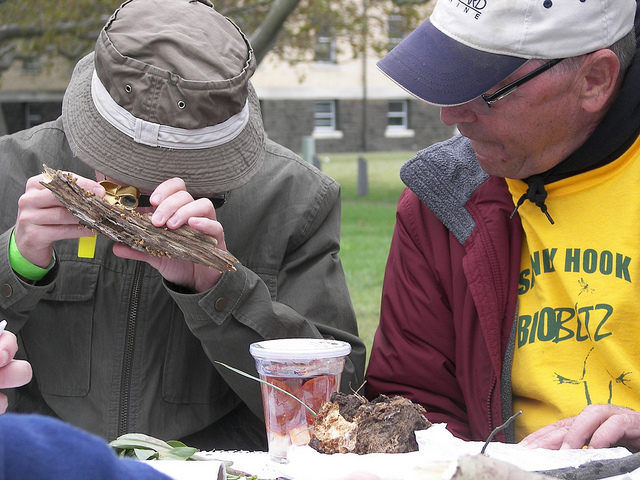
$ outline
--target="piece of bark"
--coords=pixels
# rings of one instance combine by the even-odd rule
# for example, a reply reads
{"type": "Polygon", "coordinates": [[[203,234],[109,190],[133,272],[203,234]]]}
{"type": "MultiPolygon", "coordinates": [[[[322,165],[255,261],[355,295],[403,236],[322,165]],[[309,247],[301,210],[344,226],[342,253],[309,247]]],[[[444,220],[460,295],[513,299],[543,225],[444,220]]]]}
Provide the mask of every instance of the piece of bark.
{"type": "Polygon", "coordinates": [[[624,474],[632,472],[640,467],[640,453],[636,453],[621,458],[591,461],[576,467],[569,467],[538,472],[551,477],[567,480],[597,480],[624,474]]]}
{"type": "Polygon", "coordinates": [[[358,454],[379,453],[405,453],[419,450],[414,431],[427,429],[431,424],[426,418],[424,408],[403,397],[391,398],[381,395],[370,402],[360,395],[337,392],[332,394],[330,401],[323,404],[316,418],[310,446],[321,453],[354,453],[358,454]]]}
{"type": "Polygon", "coordinates": [[[238,261],[233,255],[216,247],[217,242],[214,238],[186,225],[173,230],[166,227],[157,227],[152,224],[148,213],[144,214],[112,205],[92,193],[81,188],[72,174],[54,170],[44,165],[44,180],[40,183],[50,190],[58,199],[79,221],[81,225],[98,232],[115,241],[123,243],[135,250],[155,256],[165,256],[208,266],[222,272],[227,271],[236,272],[234,265],[238,261]]]}

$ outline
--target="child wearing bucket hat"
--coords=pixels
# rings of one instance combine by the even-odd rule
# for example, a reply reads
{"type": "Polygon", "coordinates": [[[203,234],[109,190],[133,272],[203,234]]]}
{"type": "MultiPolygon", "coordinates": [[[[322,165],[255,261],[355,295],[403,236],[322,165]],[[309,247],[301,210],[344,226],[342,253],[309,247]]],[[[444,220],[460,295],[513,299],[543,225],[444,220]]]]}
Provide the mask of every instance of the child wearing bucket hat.
{"type": "Polygon", "coordinates": [[[380,320],[367,370],[367,396],[401,394],[424,406],[430,421],[446,423],[452,432],[463,439],[484,440],[515,413],[523,413],[496,438],[535,447],[567,448],[623,446],[640,451],[640,386],[631,382],[640,367],[637,339],[640,334],[636,259],[640,254],[636,231],[640,208],[637,185],[640,174],[640,62],[635,44],[638,27],[636,0],[438,0],[431,16],[377,64],[400,87],[440,109],[441,120],[460,134],[423,150],[400,169],[407,188],[399,201],[396,227],[386,269],[380,320]]]}
{"type": "Polygon", "coordinates": [[[340,190],[337,183],[264,135],[258,99],[250,81],[256,65],[252,47],[237,26],[207,3],[187,0],[128,0],[115,11],[100,33],[94,51],[77,63],[64,98],[62,116],[58,120],[0,139],[0,197],[5,207],[1,225],[0,312],[21,341],[18,355],[31,363],[34,378],[27,386],[8,392],[10,411],[40,412],[55,416],[111,440],[126,432],[142,432],[165,440],[180,439],[198,448],[257,449],[267,448],[259,385],[220,366],[218,360],[247,372],[256,371],[248,346],[256,341],[290,337],[333,338],[349,342],[353,348],[345,366],[342,389],[361,386],[364,368],[364,353],[339,256],[340,190]],[[224,272],[176,259],[148,255],[99,236],[89,249],[81,240],[94,233],[79,227],[78,222],[40,182],[43,165],[75,174],[79,186],[102,197],[107,191],[96,180],[108,180],[109,188],[136,186],[155,227],[174,229],[186,224],[215,239],[238,260],[234,271],[224,272]]]}

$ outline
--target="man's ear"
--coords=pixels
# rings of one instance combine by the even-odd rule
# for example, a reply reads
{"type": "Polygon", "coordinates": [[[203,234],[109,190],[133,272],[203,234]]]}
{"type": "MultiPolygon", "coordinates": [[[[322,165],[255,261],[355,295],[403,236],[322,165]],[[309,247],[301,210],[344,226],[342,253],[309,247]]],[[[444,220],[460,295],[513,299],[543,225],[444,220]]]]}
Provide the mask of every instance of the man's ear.
{"type": "Polygon", "coordinates": [[[617,91],[618,84],[620,63],[615,53],[608,49],[602,49],[588,55],[579,69],[580,81],[580,96],[583,108],[590,113],[595,113],[606,107],[612,100],[614,95],[617,91]]]}

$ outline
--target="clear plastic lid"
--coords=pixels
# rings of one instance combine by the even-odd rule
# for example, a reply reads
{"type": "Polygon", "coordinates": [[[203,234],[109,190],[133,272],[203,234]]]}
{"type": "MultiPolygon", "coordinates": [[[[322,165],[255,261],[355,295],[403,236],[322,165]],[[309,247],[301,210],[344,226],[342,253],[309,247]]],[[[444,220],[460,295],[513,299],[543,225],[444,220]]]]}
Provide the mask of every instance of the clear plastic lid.
{"type": "Polygon", "coordinates": [[[346,342],[336,340],[303,338],[289,338],[285,339],[267,340],[251,344],[249,349],[251,354],[255,359],[274,360],[309,359],[315,359],[341,357],[348,355],[351,351],[351,345],[346,342]]]}

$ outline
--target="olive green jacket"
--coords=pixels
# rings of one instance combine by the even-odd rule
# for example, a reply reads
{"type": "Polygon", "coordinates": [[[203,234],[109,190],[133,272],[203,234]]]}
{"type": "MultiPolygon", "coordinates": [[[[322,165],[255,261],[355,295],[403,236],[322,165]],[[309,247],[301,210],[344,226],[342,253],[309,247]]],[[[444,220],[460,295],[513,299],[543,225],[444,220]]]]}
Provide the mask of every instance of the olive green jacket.
{"type": "Polygon", "coordinates": [[[10,392],[10,410],[51,414],[110,440],[126,432],[141,432],[167,440],[181,438],[206,428],[243,402],[258,418],[263,418],[259,384],[213,362],[219,361],[256,375],[255,365],[248,351],[251,342],[282,337],[327,337],[351,342],[352,348],[343,376],[341,389],[359,388],[363,380],[365,348],[357,333],[357,325],[338,253],[340,236],[340,188],[336,182],[284,148],[268,140],[263,167],[247,184],[231,192],[227,203],[216,212],[225,231],[227,249],[241,261],[235,273],[226,272],[218,284],[208,292],[193,294],[165,282],[155,269],[145,263],[121,259],[110,253],[113,242],[99,235],[94,258],[77,258],[77,239],[55,243],[56,267],[35,286],[20,280],[9,266],[8,241],[17,215],[17,203],[28,178],[42,172],[42,164],[93,179],[94,172],[71,155],[60,119],[10,136],[0,137],[0,203],[3,207],[0,243],[0,315],[8,320],[8,329],[20,335],[20,357],[30,361],[35,375],[30,385],[10,392]]]}

